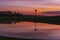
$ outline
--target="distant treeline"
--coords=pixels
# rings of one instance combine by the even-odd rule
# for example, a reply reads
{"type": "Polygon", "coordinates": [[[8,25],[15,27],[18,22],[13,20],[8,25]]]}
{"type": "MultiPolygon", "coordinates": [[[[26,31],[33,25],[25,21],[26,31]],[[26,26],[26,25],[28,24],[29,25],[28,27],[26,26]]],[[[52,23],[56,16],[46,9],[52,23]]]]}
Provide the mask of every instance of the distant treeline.
{"type": "Polygon", "coordinates": [[[0,23],[5,24],[12,24],[13,22],[16,23],[22,21],[34,22],[37,23],[35,22],[39,23],[37,22],[42,23],[47,23],[52,24],[56,24],[60,25],[60,16],[42,16],[30,15],[23,15],[22,13],[18,13],[9,11],[1,11],[0,14],[0,23]]]}

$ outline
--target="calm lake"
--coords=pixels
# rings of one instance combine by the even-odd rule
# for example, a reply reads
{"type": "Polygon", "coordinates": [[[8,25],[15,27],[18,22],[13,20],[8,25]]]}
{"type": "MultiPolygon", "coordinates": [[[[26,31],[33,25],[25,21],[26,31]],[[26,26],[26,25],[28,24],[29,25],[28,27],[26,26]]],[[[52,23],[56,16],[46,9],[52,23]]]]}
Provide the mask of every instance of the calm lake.
{"type": "Polygon", "coordinates": [[[37,27],[36,25],[37,31],[33,30],[35,29],[35,23],[33,22],[28,22],[22,21],[24,22],[19,22],[15,24],[14,23],[10,24],[0,24],[0,36],[4,36],[11,37],[21,38],[34,39],[60,39],[60,25],[49,24],[43,23],[36,23],[37,27]]]}

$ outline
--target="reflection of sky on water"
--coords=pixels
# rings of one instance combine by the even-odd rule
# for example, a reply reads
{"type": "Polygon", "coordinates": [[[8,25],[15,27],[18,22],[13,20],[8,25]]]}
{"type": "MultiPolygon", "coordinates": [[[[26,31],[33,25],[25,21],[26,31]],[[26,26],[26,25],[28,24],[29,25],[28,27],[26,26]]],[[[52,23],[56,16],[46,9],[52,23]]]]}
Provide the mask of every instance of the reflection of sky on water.
{"type": "Polygon", "coordinates": [[[35,33],[34,28],[34,23],[30,22],[19,22],[21,23],[13,24],[0,24],[0,36],[8,36],[13,37],[24,38],[28,38],[41,39],[60,39],[60,30],[56,30],[57,29],[59,29],[60,27],[59,25],[48,24],[42,23],[37,23],[37,29],[38,29],[35,33]],[[49,25],[49,26],[48,27],[48,25],[49,25]],[[52,31],[52,29],[53,29],[53,30],[52,31]],[[55,30],[54,30],[54,29],[55,29],[55,30]]]}

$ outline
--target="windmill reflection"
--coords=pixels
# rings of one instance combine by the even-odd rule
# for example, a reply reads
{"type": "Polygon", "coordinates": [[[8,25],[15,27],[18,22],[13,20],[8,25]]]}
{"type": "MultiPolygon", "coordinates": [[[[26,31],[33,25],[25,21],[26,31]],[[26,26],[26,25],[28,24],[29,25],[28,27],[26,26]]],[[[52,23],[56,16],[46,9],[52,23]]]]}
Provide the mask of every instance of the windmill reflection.
{"type": "MultiPolygon", "coordinates": [[[[36,20],[37,18],[37,9],[35,9],[35,22],[38,20],[36,20]]],[[[35,29],[33,30],[37,31],[37,27],[36,29],[37,25],[36,22],[35,24],[35,29]]]]}

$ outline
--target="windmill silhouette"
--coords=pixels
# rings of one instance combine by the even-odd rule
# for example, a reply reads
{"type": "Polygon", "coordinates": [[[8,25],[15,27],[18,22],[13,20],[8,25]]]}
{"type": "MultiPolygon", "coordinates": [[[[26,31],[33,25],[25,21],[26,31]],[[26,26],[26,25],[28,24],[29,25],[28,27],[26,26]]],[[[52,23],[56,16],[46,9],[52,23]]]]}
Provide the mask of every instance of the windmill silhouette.
{"type": "MultiPolygon", "coordinates": [[[[35,19],[37,16],[37,9],[33,10],[35,11],[35,19]]],[[[37,29],[36,26],[37,28],[36,22],[36,18],[35,21],[35,29],[33,30],[37,31],[37,29]]]]}

